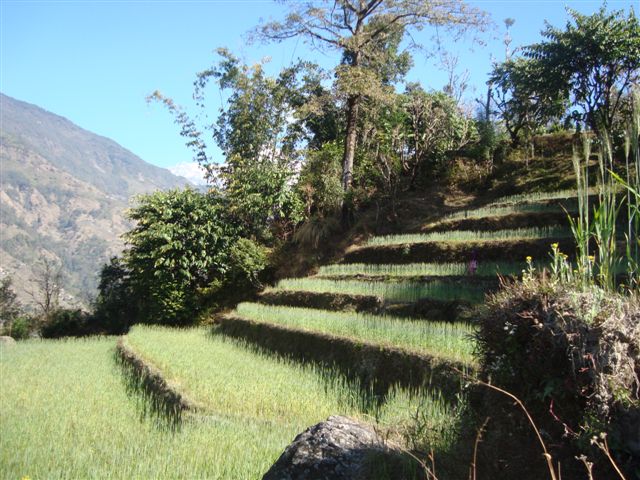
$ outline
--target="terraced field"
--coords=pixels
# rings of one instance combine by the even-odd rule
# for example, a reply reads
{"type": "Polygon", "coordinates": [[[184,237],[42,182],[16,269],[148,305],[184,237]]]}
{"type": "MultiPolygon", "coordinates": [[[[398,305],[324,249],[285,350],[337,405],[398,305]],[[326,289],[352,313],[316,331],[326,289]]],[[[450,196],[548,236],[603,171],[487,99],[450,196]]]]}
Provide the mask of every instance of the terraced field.
{"type": "Polygon", "coordinates": [[[482,302],[486,293],[497,287],[497,275],[519,275],[526,266],[525,257],[532,256],[541,264],[547,261],[551,243],[559,242],[563,251],[572,251],[571,231],[561,221],[572,207],[572,192],[567,191],[499,199],[487,206],[450,215],[425,227],[424,232],[373,237],[347,251],[342,262],[321,267],[314,277],[283,279],[265,292],[257,303],[243,303],[233,312],[218,321],[222,334],[251,341],[263,349],[294,357],[301,361],[334,364],[356,377],[377,380],[387,387],[394,382],[410,385],[426,381],[449,397],[461,391],[460,370],[474,371],[475,363],[473,352],[473,307],[482,302]],[[518,228],[490,227],[510,224],[506,219],[517,218],[518,228]],[[470,272],[470,260],[478,262],[475,270],[470,272]],[[464,227],[440,231],[441,226],[464,227]],[[395,356],[395,362],[386,361],[384,356],[395,356]]]}
{"type": "MultiPolygon", "coordinates": [[[[12,347],[0,346],[0,468],[5,478],[260,478],[299,431],[336,413],[372,423],[409,447],[446,451],[455,441],[465,401],[462,371],[472,374],[477,365],[473,353],[473,309],[497,283],[496,274],[519,274],[527,254],[544,263],[551,243],[560,239],[563,251],[570,251],[570,242],[563,228],[540,228],[554,212],[549,199],[570,197],[564,192],[542,196],[533,203],[524,199],[504,199],[487,208],[464,212],[465,228],[455,231],[375,238],[347,252],[342,262],[322,267],[314,277],[282,280],[253,303],[239,304],[235,311],[217,319],[216,326],[184,330],[137,326],[119,343],[120,361],[116,361],[116,338],[57,341],[26,341],[12,347]],[[519,228],[474,228],[496,224],[507,215],[519,215],[519,228]],[[477,271],[469,272],[469,260],[478,260],[477,271]],[[165,417],[171,409],[177,418],[165,417]]],[[[453,214],[442,222],[460,221],[453,214]]]]}
{"type": "Polygon", "coordinates": [[[301,430],[334,414],[346,415],[386,428],[414,424],[416,412],[420,412],[420,426],[429,441],[439,445],[453,441],[447,432],[454,432],[458,415],[456,408],[435,393],[397,388],[387,392],[385,403],[371,402],[371,397],[340,374],[257,352],[246,345],[211,333],[209,328],[182,330],[136,326],[126,338],[125,344],[149,365],[161,372],[171,389],[183,396],[193,406],[179,424],[169,424],[149,410],[149,402],[131,391],[129,380],[114,360],[115,338],[56,341],[27,341],[13,347],[0,346],[0,462],[3,478],[163,478],[254,479],[260,477],[301,430]]]}

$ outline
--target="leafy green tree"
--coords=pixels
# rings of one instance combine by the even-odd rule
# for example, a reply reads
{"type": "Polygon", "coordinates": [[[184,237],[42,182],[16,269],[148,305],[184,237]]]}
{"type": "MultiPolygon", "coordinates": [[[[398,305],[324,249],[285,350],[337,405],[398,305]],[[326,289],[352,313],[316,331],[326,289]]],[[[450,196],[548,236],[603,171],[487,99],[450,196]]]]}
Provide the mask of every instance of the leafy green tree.
{"type": "Polygon", "coordinates": [[[202,194],[188,188],[184,190],[174,190],[144,195],[138,199],[138,205],[129,211],[128,217],[137,224],[124,237],[128,245],[124,253],[124,262],[129,272],[129,282],[137,307],[137,321],[148,323],[185,324],[193,323],[204,309],[198,290],[208,288],[212,282],[222,280],[229,266],[228,252],[235,236],[235,227],[229,220],[225,201],[215,194],[202,194]]]}
{"type": "Polygon", "coordinates": [[[317,49],[337,51],[341,57],[340,65],[336,69],[336,87],[345,99],[346,122],[342,171],[342,185],[345,191],[350,190],[353,180],[353,165],[356,149],[358,119],[362,103],[366,98],[378,96],[385,93],[384,86],[396,80],[407,68],[408,54],[399,50],[400,41],[412,30],[420,30],[427,25],[434,25],[458,32],[469,28],[483,26],[486,20],[483,14],[460,1],[445,2],[404,0],[326,0],[322,2],[312,1],[291,2],[289,12],[284,20],[266,23],[257,29],[256,34],[261,38],[274,41],[280,41],[294,37],[301,37],[317,49]]]}
{"type": "Polygon", "coordinates": [[[299,143],[304,135],[304,129],[296,122],[291,121],[296,109],[305,103],[305,95],[318,95],[318,74],[314,66],[302,62],[282,70],[277,77],[267,76],[263,63],[251,66],[243,64],[226,49],[218,49],[220,59],[218,63],[197,75],[194,97],[206,113],[206,88],[212,80],[227,94],[225,107],[221,109],[215,122],[205,121],[204,129],[211,130],[215,141],[225,155],[225,163],[219,166],[208,156],[206,144],[196,123],[169,99],[157,91],[149,98],[162,102],[174,115],[176,121],[182,128],[181,134],[188,139],[188,143],[195,151],[197,160],[207,170],[210,180],[215,180],[229,202],[230,209],[240,222],[246,236],[252,236],[268,242],[273,234],[286,238],[301,218],[301,205],[292,187],[295,164],[300,160],[299,143]]]}
{"type": "Polygon", "coordinates": [[[604,5],[598,11],[590,16],[568,9],[571,19],[562,30],[548,25],[542,34],[546,40],[524,48],[524,55],[535,62],[539,80],[539,91],[545,91],[552,98],[559,96],[569,99],[570,103],[580,109],[578,115],[595,132],[610,131],[615,117],[622,104],[622,100],[633,84],[638,82],[640,69],[640,26],[633,10],[625,17],[624,11],[607,12],[604,5]]]}
{"type": "Polygon", "coordinates": [[[11,336],[11,332],[14,321],[19,317],[22,311],[22,304],[18,301],[16,292],[12,288],[12,277],[5,277],[0,282],[0,329],[3,333],[11,336]]]}
{"type": "Polygon", "coordinates": [[[121,257],[111,257],[110,262],[102,266],[94,315],[92,321],[97,327],[109,333],[116,334],[125,333],[137,317],[137,303],[133,301],[135,297],[132,286],[130,272],[121,257]]]}
{"type": "Polygon", "coordinates": [[[518,147],[522,140],[530,138],[536,129],[552,120],[557,119],[563,115],[566,109],[566,102],[561,92],[547,89],[544,80],[544,74],[538,62],[524,58],[518,58],[508,60],[494,66],[489,79],[491,104],[502,120],[503,125],[509,136],[513,147],[518,147]]]}

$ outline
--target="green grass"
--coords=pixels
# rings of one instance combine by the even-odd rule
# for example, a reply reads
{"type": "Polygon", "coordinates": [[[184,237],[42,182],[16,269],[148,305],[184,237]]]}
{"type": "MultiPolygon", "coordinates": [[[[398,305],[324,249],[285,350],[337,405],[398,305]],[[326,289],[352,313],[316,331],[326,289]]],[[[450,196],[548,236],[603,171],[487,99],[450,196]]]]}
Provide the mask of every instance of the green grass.
{"type": "MultiPolygon", "coordinates": [[[[368,419],[358,406],[357,393],[346,382],[301,366],[254,353],[236,342],[212,336],[204,329],[178,330],[148,327],[134,327],[128,344],[165,371],[172,381],[207,407],[203,415],[187,416],[180,429],[161,428],[159,423],[141,415],[141,396],[128,394],[122,372],[114,359],[115,337],[56,341],[29,340],[12,347],[0,346],[0,468],[2,478],[63,479],[71,478],[210,479],[259,479],[282,451],[302,429],[333,414],[342,413],[368,419]]],[[[402,426],[411,438],[419,438],[414,432],[431,432],[424,440],[439,448],[453,441],[458,413],[437,395],[397,389],[390,394],[387,402],[373,413],[380,426],[402,426]]]]}
{"type": "Polygon", "coordinates": [[[415,352],[441,358],[470,364],[474,364],[472,335],[473,327],[466,324],[438,322],[417,321],[401,318],[353,313],[346,313],[291,307],[280,307],[251,303],[241,303],[237,308],[236,313],[243,318],[268,323],[292,327],[308,331],[323,333],[349,338],[356,341],[369,342],[386,346],[403,348],[415,352]]]}
{"type": "MultiPolygon", "coordinates": [[[[357,275],[372,276],[405,277],[434,276],[463,276],[468,274],[468,263],[425,263],[403,264],[367,264],[357,263],[355,264],[336,264],[319,267],[317,277],[353,276],[357,275]]],[[[484,276],[491,277],[499,273],[503,275],[519,275],[525,266],[525,262],[480,262],[475,276],[484,276]]]]}
{"type": "Polygon", "coordinates": [[[499,217],[524,213],[538,213],[559,212],[563,211],[559,205],[552,203],[522,203],[524,204],[502,205],[490,205],[475,209],[461,211],[446,215],[440,221],[427,225],[431,227],[445,222],[466,219],[477,219],[489,217],[499,217]]]}
{"type": "MultiPolygon", "coordinates": [[[[490,203],[488,206],[510,205],[557,200],[573,199],[577,198],[577,189],[568,189],[566,190],[561,190],[549,192],[534,192],[507,196],[499,198],[490,203]]],[[[591,188],[590,193],[597,194],[597,189],[591,188]]]]}
{"type": "Polygon", "coordinates": [[[57,341],[26,341],[12,348],[2,348],[0,364],[0,414],[0,468],[3,478],[61,479],[66,478],[178,478],[255,479],[266,470],[295,433],[293,429],[274,425],[235,421],[193,422],[176,431],[158,428],[157,423],[142,420],[136,399],[127,395],[122,375],[113,358],[114,337],[101,339],[57,341]]]}
{"type": "Polygon", "coordinates": [[[464,230],[444,232],[436,232],[424,234],[404,234],[371,237],[364,246],[380,246],[429,242],[460,242],[481,241],[514,240],[566,237],[570,236],[572,231],[567,227],[553,226],[549,227],[523,228],[506,230],[492,231],[464,231],[464,230]]]}
{"type": "Polygon", "coordinates": [[[292,362],[252,352],[234,342],[209,334],[209,328],[172,330],[160,327],[136,326],[127,337],[127,342],[135,351],[162,371],[165,378],[198,403],[203,405],[207,413],[229,418],[247,419],[256,422],[287,426],[292,433],[336,413],[355,415],[355,409],[339,399],[349,398],[349,387],[343,384],[328,385],[317,371],[292,362]]]}
{"type": "Polygon", "coordinates": [[[376,296],[386,301],[395,302],[414,302],[424,298],[448,301],[455,300],[463,300],[478,304],[484,300],[485,290],[480,286],[435,280],[429,282],[399,281],[395,282],[389,281],[343,280],[308,277],[304,278],[283,279],[270,291],[303,291],[321,293],[329,293],[376,296]]]}

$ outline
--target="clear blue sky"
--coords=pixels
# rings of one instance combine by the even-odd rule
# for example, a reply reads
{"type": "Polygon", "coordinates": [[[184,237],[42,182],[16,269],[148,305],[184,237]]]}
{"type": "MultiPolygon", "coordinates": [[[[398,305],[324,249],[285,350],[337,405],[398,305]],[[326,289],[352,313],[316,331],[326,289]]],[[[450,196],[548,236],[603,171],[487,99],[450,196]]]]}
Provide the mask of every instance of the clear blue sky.
{"type": "MultiPolygon", "coordinates": [[[[145,96],[157,89],[185,106],[190,104],[195,73],[204,70],[215,61],[214,49],[225,46],[251,64],[266,56],[271,56],[274,72],[300,55],[328,66],[336,65],[337,56],[311,52],[303,45],[294,41],[278,45],[246,45],[246,34],[260,19],[281,18],[284,7],[270,0],[140,1],[60,1],[0,0],[0,91],[15,98],[35,104],[67,118],[86,129],[111,138],[149,162],[164,167],[191,161],[191,152],[185,147],[169,114],[160,105],[146,105],[145,96]]],[[[483,37],[488,45],[471,47],[468,41],[449,46],[460,54],[460,69],[469,69],[475,92],[469,92],[469,98],[480,96],[490,67],[490,57],[504,59],[503,20],[509,16],[517,21],[512,28],[513,46],[538,42],[545,19],[557,27],[566,23],[565,5],[589,14],[599,8],[601,1],[503,0],[481,0],[467,2],[489,12],[497,25],[495,30],[483,37]]],[[[440,89],[446,78],[433,61],[416,54],[414,68],[409,76],[411,80],[420,80],[426,88],[440,89]]],[[[629,10],[635,2],[608,0],[608,8],[629,10]]],[[[420,35],[427,45],[433,32],[424,31],[420,35]]],[[[212,109],[219,107],[211,96],[212,109]]]]}

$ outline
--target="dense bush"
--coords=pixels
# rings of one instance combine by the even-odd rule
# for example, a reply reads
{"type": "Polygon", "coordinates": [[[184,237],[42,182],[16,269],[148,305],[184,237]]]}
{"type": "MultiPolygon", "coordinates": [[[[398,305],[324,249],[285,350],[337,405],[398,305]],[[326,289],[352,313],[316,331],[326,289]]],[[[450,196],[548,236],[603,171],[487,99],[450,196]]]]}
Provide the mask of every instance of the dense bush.
{"type": "Polygon", "coordinates": [[[98,332],[94,330],[93,326],[89,320],[90,316],[81,310],[63,309],[59,309],[51,313],[46,321],[42,324],[40,333],[43,338],[58,338],[70,336],[83,336],[98,332]]]}
{"type": "Polygon", "coordinates": [[[477,336],[483,374],[493,382],[520,397],[532,412],[540,426],[556,442],[563,443],[562,437],[571,436],[584,449],[593,436],[605,432],[621,466],[631,470],[640,466],[640,451],[637,434],[640,429],[640,306],[638,299],[621,296],[592,287],[581,290],[569,285],[529,276],[525,281],[506,284],[502,290],[488,299],[486,313],[481,320],[477,336]]]}

